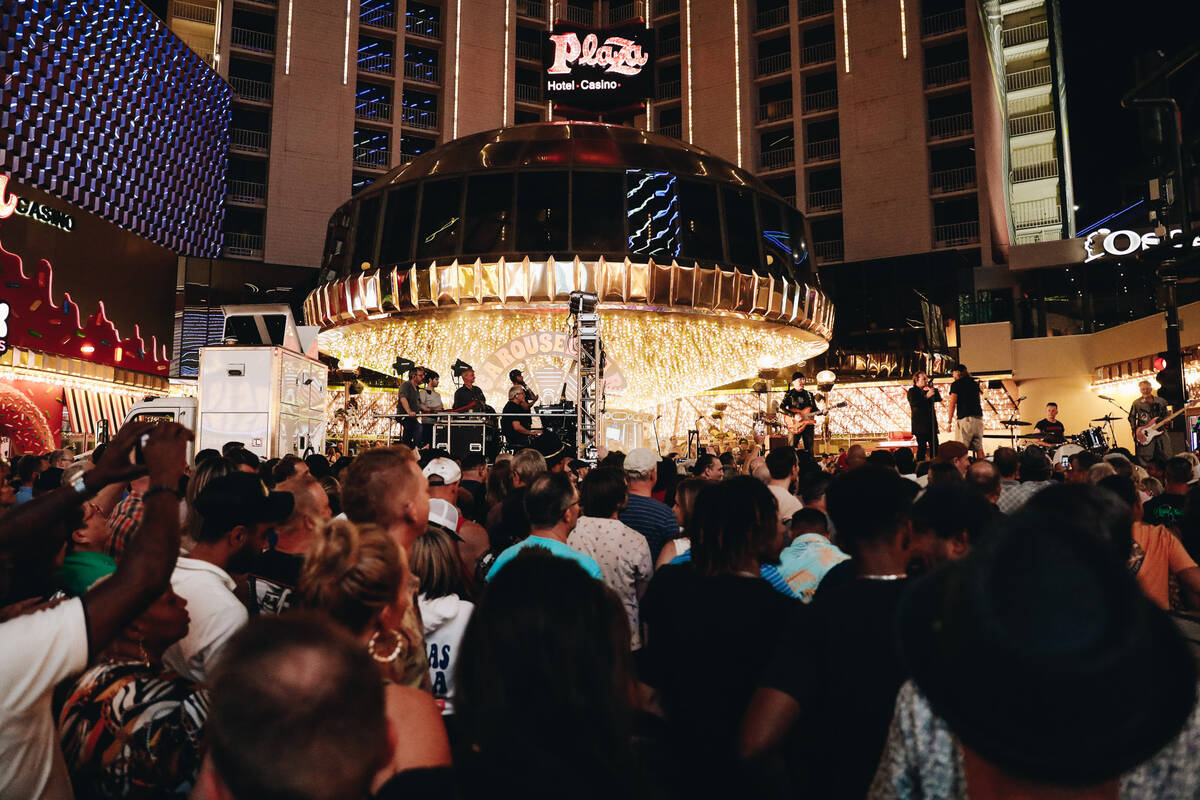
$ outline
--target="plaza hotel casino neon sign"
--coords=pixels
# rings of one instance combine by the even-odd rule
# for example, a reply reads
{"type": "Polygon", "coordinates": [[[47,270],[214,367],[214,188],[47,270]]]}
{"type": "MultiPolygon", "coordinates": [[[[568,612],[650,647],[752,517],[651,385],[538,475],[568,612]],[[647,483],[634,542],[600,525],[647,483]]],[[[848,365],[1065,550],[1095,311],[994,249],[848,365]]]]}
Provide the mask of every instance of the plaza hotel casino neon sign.
{"type": "Polygon", "coordinates": [[[543,46],[543,64],[545,97],[559,105],[588,110],[613,110],[637,106],[652,94],[652,69],[646,69],[651,60],[649,32],[644,26],[633,25],[597,32],[568,25],[559,24],[548,34],[543,46]]]}

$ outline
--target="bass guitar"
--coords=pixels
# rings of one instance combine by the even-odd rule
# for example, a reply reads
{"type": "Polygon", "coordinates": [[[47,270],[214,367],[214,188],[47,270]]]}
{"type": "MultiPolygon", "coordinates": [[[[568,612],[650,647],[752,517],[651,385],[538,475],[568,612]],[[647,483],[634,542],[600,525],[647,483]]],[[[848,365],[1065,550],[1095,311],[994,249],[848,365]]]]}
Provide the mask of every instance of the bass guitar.
{"type": "Polygon", "coordinates": [[[1148,445],[1158,436],[1166,432],[1160,429],[1173,419],[1186,411],[1188,407],[1184,406],[1172,413],[1168,416],[1156,421],[1147,424],[1136,429],[1134,436],[1136,442],[1140,445],[1148,445]]]}

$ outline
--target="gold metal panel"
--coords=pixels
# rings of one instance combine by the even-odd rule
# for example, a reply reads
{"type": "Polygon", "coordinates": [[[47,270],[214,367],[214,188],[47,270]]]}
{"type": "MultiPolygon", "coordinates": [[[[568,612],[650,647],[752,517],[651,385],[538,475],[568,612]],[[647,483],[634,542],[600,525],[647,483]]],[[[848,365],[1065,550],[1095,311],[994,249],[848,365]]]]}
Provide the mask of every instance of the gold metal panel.
{"type": "MultiPolygon", "coordinates": [[[[672,288],[672,283],[675,272],[670,265],[663,265],[649,261],[649,266],[651,286],[648,298],[649,302],[655,305],[670,305],[674,303],[672,288]]],[[[691,285],[690,275],[687,290],[687,305],[691,304],[691,285]]]]}
{"type": "Polygon", "coordinates": [[[397,287],[395,297],[396,306],[402,312],[416,308],[417,304],[413,284],[415,277],[416,267],[396,268],[396,279],[397,287]]]}
{"type": "Polygon", "coordinates": [[[735,273],[716,269],[716,294],[714,308],[721,310],[735,310],[737,297],[737,277],[735,273]]]}
{"type": "Polygon", "coordinates": [[[584,262],[576,256],[573,260],[574,273],[576,277],[575,285],[577,290],[597,294],[599,293],[599,272],[596,262],[584,262]]]}
{"type": "Polygon", "coordinates": [[[434,304],[438,306],[450,306],[459,304],[461,288],[458,280],[459,266],[456,259],[450,265],[437,267],[434,271],[436,275],[436,284],[434,288],[434,304]]]}
{"type": "Polygon", "coordinates": [[[550,302],[553,298],[552,265],[541,261],[530,261],[527,265],[528,287],[527,297],[529,302],[550,302]]]}
{"type": "Polygon", "coordinates": [[[546,262],[552,276],[554,289],[553,300],[560,302],[567,302],[571,292],[575,290],[577,284],[578,264],[574,259],[570,261],[559,261],[551,258],[546,262]]]}
{"type": "Polygon", "coordinates": [[[599,286],[597,294],[600,302],[624,302],[626,295],[626,273],[622,262],[609,262],[602,257],[596,262],[599,286]]]}
{"type": "Polygon", "coordinates": [[[768,314],[771,306],[773,283],[769,276],[765,276],[755,275],[755,297],[754,301],[753,312],[765,315],[768,314]]]}
{"type": "Polygon", "coordinates": [[[381,302],[380,279],[379,270],[375,269],[368,275],[364,276],[363,281],[363,288],[364,292],[363,303],[368,314],[375,314],[382,310],[381,302]]]}
{"type": "Polygon", "coordinates": [[[501,298],[502,303],[513,301],[529,302],[527,273],[528,257],[521,261],[515,262],[500,261],[500,268],[503,279],[501,298]]]}
{"type": "Polygon", "coordinates": [[[693,306],[707,310],[716,308],[718,300],[718,277],[717,270],[693,267],[694,272],[695,290],[693,296],[693,306]]]}
{"type": "Polygon", "coordinates": [[[412,285],[417,305],[422,306],[433,305],[436,297],[437,289],[437,281],[435,264],[430,264],[427,268],[414,269],[412,285]]]}
{"type": "Polygon", "coordinates": [[[459,302],[479,302],[478,290],[479,284],[477,278],[480,261],[478,257],[473,264],[459,264],[458,269],[459,302]]]}
{"type": "Polygon", "coordinates": [[[651,265],[642,263],[634,264],[626,257],[623,266],[628,278],[628,292],[626,302],[648,302],[651,294],[651,265]]]}
{"type": "Polygon", "coordinates": [[[502,262],[478,262],[479,293],[480,303],[499,302],[503,288],[502,262]]]}

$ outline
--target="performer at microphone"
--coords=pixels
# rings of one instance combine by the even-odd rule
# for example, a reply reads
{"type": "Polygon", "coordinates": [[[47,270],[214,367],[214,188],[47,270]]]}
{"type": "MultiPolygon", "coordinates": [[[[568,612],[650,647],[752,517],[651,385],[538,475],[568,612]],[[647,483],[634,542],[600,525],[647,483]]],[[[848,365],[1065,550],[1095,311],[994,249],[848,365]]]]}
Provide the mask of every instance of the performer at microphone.
{"type": "Polygon", "coordinates": [[[1046,406],[1046,417],[1038,421],[1035,425],[1035,429],[1040,432],[1043,443],[1048,444],[1062,444],[1066,442],[1064,425],[1057,418],[1059,409],[1056,402],[1049,402],[1046,406]]]}
{"type": "MultiPolygon", "coordinates": [[[[812,393],[805,388],[805,379],[802,372],[797,371],[792,374],[791,384],[779,406],[780,410],[791,417],[792,422],[791,429],[796,424],[801,423],[806,415],[811,416],[816,410],[816,401],[812,393]]],[[[815,424],[805,424],[802,429],[792,435],[792,446],[796,447],[801,442],[809,453],[813,453],[814,432],[815,424]]]]}
{"type": "Polygon", "coordinates": [[[475,370],[467,369],[461,373],[463,384],[456,390],[453,400],[453,412],[495,413],[494,409],[487,404],[484,393],[475,383],[475,370]]]}
{"type": "Polygon", "coordinates": [[[528,406],[531,407],[538,401],[539,395],[527,386],[520,369],[512,369],[509,374],[510,380],[514,386],[519,386],[524,390],[526,397],[528,406]]]}
{"type": "Polygon", "coordinates": [[[916,460],[925,460],[927,452],[930,458],[936,457],[938,442],[938,428],[936,416],[936,403],[943,401],[940,393],[930,382],[926,373],[922,371],[915,374],[913,378],[913,384],[907,392],[907,397],[911,413],[911,430],[917,442],[916,460]]]}

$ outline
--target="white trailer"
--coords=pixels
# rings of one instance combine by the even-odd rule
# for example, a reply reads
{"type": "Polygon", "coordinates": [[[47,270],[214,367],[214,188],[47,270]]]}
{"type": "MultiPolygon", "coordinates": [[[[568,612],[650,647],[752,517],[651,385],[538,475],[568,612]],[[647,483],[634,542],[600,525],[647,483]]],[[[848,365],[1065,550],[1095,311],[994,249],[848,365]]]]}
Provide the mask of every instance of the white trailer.
{"type": "Polygon", "coordinates": [[[327,369],[315,356],[315,330],[297,329],[287,306],[226,306],[225,344],[200,348],[196,397],[155,398],[135,404],[124,421],[172,419],[194,431],[193,451],[221,448],[227,442],[238,441],[262,458],[276,458],[290,453],[300,456],[324,452],[327,369]],[[301,341],[311,333],[312,337],[305,348],[301,341]]]}

